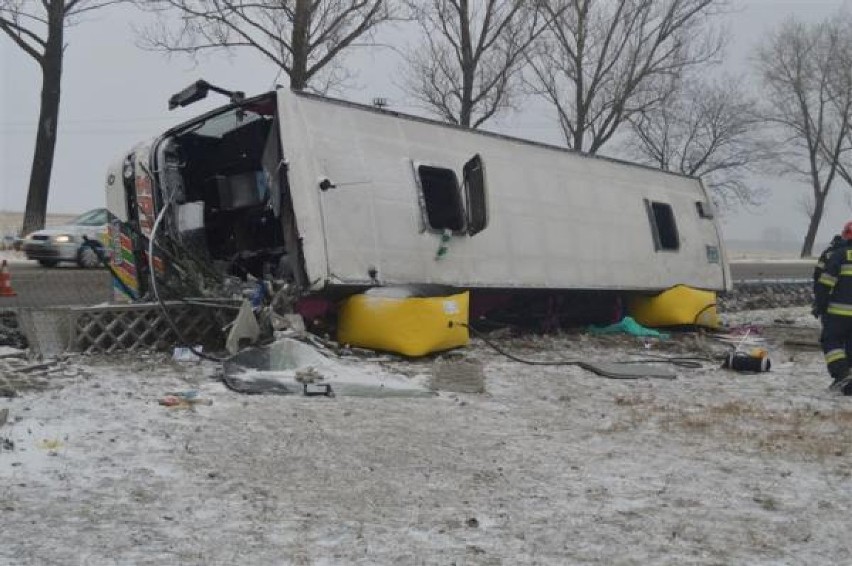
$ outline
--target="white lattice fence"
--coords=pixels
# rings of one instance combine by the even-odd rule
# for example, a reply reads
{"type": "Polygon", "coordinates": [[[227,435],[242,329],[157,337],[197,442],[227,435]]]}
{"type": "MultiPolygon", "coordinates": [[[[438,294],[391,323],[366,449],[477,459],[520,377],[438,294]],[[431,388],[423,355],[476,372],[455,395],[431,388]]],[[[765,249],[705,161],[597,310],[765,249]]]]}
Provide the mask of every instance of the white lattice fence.
{"type": "MultiPolygon", "coordinates": [[[[71,310],[69,350],[87,353],[104,353],[150,349],[167,349],[181,343],[158,304],[135,304],[79,308],[71,310]]],[[[198,344],[214,348],[221,346],[224,340],[222,327],[233,319],[235,311],[226,307],[202,306],[179,303],[169,303],[166,308],[175,325],[180,329],[182,337],[192,345],[198,344]]]]}

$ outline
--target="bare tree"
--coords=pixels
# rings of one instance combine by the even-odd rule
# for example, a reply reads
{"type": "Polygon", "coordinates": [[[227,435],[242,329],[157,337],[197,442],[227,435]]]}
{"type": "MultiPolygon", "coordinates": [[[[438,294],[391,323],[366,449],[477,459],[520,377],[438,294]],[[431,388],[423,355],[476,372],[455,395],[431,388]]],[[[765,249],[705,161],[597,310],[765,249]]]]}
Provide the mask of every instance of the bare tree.
{"type": "Polygon", "coordinates": [[[171,53],[184,53],[194,56],[204,51],[220,49],[249,48],[259,52],[289,76],[291,88],[301,90],[310,87],[318,91],[324,91],[346,78],[344,68],[335,65],[336,59],[346,50],[354,46],[357,40],[365,38],[381,23],[392,16],[388,0],[260,0],[249,2],[242,0],[137,0],[137,5],[158,14],[158,24],[140,31],[142,46],[171,53]],[[318,85],[321,72],[325,85],[318,85]]]}
{"type": "Polygon", "coordinates": [[[834,19],[817,24],[804,24],[791,19],[766,39],[758,51],[756,63],[763,80],[765,106],[762,112],[766,120],[781,132],[785,149],[783,170],[808,180],[811,190],[805,205],[809,223],[801,251],[802,257],[811,256],[815,238],[823,216],[826,200],[838,176],[847,174],[841,166],[845,143],[849,136],[850,118],[852,114],[852,83],[849,76],[849,65],[852,42],[847,38],[845,25],[834,19]]]}
{"type": "Polygon", "coordinates": [[[42,86],[38,124],[22,230],[24,234],[44,227],[57,136],[64,49],[64,29],[76,21],[75,17],[121,0],[42,0],[38,2],[31,0],[0,0],[0,30],[40,66],[42,77],[42,86]]]}
{"type": "Polygon", "coordinates": [[[689,81],[673,92],[663,103],[636,113],[629,117],[631,135],[628,144],[632,154],[640,160],[665,170],[703,178],[712,192],[713,199],[720,208],[727,208],[738,204],[757,205],[764,195],[762,191],[748,184],[745,178],[758,164],[767,160],[773,155],[760,135],[761,120],[757,117],[755,102],[743,89],[743,79],[724,77],[713,83],[697,80],[689,81]]]}
{"type": "Polygon", "coordinates": [[[406,0],[413,16],[423,30],[424,42],[406,53],[407,64],[406,85],[408,92],[436,114],[453,123],[468,127],[477,128],[500,111],[511,108],[518,92],[519,71],[524,60],[523,53],[545,28],[544,21],[534,1],[503,0],[406,0]]]}
{"type": "MultiPolygon", "coordinates": [[[[839,176],[844,180],[848,188],[852,188],[852,112],[844,113],[842,108],[844,99],[852,98],[852,47],[852,15],[845,13],[833,20],[840,31],[837,40],[843,43],[841,48],[837,49],[834,62],[835,70],[832,74],[832,79],[829,86],[832,92],[832,100],[840,115],[846,118],[845,139],[838,153],[837,167],[839,176]]],[[[848,206],[852,209],[852,194],[848,189],[844,195],[848,206]]],[[[823,146],[823,155],[830,155],[830,148],[823,146]]]]}
{"type": "Polygon", "coordinates": [[[575,150],[595,154],[609,141],[630,116],[658,105],[667,95],[666,88],[686,70],[715,60],[721,52],[724,37],[711,25],[726,5],[726,0],[540,0],[551,22],[538,47],[529,57],[531,65],[530,87],[555,107],[566,143],[575,150]]]}

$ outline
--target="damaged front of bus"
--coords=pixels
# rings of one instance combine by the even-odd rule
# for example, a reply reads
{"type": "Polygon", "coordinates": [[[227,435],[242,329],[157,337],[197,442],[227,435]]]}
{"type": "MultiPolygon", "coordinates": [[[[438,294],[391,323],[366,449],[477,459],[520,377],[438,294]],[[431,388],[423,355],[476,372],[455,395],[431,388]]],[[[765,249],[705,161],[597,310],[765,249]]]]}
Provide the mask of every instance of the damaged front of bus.
{"type": "Polygon", "coordinates": [[[275,91],[247,99],[240,93],[231,93],[200,81],[170,99],[169,108],[184,106],[203,97],[210,90],[230,95],[231,103],[171,129],[150,142],[140,144],[118,158],[109,169],[106,181],[107,206],[117,219],[110,227],[114,297],[117,301],[158,300],[167,298],[231,296],[251,282],[280,281],[294,289],[306,285],[298,233],[287,184],[287,166],[282,157],[275,91]]]}

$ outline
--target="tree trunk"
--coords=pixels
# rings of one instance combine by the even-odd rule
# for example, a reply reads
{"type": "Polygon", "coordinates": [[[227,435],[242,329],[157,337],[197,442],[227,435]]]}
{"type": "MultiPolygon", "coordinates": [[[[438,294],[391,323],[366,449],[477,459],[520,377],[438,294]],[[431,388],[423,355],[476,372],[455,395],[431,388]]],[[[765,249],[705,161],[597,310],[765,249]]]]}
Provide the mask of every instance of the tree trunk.
{"type": "Polygon", "coordinates": [[[469,128],[471,126],[471,122],[473,106],[472,97],[474,76],[473,78],[473,71],[463,70],[463,85],[459,117],[459,125],[469,128]]]}
{"type": "MultiPolygon", "coordinates": [[[[460,103],[459,124],[465,127],[470,127],[471,122],[473,85],[475,78],[475,64],[473,58],[472,35],[471,37],[469,6],[467,0],[461,0],[459,5],[460,27],[460,37],[462,61],[462,90],[460,103]]],[[[483,29],[480,33],[485,34],[489,30],[483,29]]]]}
{"type": "Polygon", "coordinates": [[[49,8],[48,33],[44,56],[41,62],[42,78],[42,87],[38,125],[34,153],[22,230],[23,235],[44,227],[47,209],[48,198],[56,143],[61,88],[64,11],[64,4],[62,0],[53,0],[49,8]]]}
{"type": "Polygon", "coordinates": [[[577,17],[577,31],[576,48],[573,60],[576,72],[574,102],[576,110],[575,129],[573,133],[572,149],[578,152],[584,152],[585,130],[588,118],[587,111],[586,91],[584,71],[585,71],[586,21],[590,3],[577,5],[574,9],[579,10],[577,17]]]}
{"type": "Polygon", "coordinates": [[[311,0],[296,0],[291,42],[292,48],[292,62],[290,74],[290,85],[292,89],[301,91],[305,89],[309,78],[307,74],[309,39],[309,32],[311,20],[311,0]]]}
{"type": "Polygon", "coordinates": [[[824,206],[827,194],[819,192],[815,196],[815,202],[814,211],[810,218],[809,224],[801,252],[800,257],[804,258],[813,256],[813,247],[818,229],[820,225],[824,210],[824,206]]]}

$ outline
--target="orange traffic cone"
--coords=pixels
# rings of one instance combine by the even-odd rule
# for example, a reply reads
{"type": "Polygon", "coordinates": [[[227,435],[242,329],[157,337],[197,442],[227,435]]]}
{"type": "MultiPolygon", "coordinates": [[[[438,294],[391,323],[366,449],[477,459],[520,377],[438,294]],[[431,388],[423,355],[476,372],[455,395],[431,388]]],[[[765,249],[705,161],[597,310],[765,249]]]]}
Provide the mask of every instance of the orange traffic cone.
{"type": "Polygon", "coordinates": [[[18,295],[11,286],[11,275],[6,260],[2,260],[2,264],[0,264],[0,297],[10,297],[18,295]]]}

